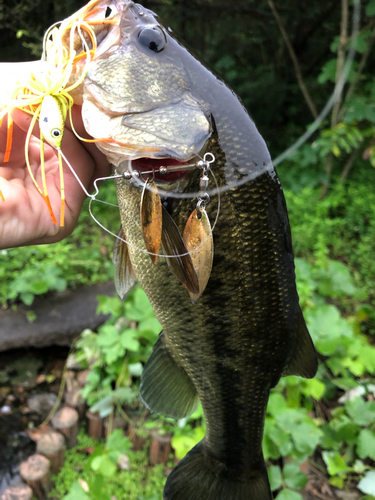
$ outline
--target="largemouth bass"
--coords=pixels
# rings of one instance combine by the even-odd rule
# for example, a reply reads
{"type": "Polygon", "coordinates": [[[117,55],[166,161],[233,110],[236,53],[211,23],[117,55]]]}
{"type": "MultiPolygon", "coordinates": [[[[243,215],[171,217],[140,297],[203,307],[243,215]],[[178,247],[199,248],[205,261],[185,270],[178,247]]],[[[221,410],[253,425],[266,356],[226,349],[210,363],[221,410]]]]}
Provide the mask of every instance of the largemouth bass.
{"type": "MultiPolygon", "coordinates": [[[[116,44],[92,61],[85,81],[82,112],[86,129],[93,137],[107,139],[98,145],[114,165],[114,174],[119,175],[129,168],[129,162],[140,171],[149,171],[164,165],[180,165],[182,170],[165,175],[155,174],[156,184],[172,191],[186,192],[199,190],[199,172],[183,171],[183,163],[195,161],[207,151],[216,157],[212,169],[222,193],[221,208],[214,234],[212,271],[205,290],[197,300],[192,300],[188,289],[169,271],[170,260],[160,256],[156,262],[148,255],[140,218],[142,189],[134,179],[116,178],[116,184],[123,234],[129,245],[118,243],[118,275],[131,284],[133,272],[147,294],[163,330],[142,375],[140,394],[144,403],[151,411],[175,418],[191,415],[200,399],[207,424],[206,437],[189,452],[168,477],[164,492],[164,500],[268,500],[272,498],[262,451],[263,428],[269,393],[283,375],[314,376],[317,368],[316,354],[298,303],[290,229],[284,195],[264,140],[236,95],[172,36],[153,12],[127,0],[117,0],[107,6],[120,18],[121,36],[116,44]],[[238,186],[238,181],[254,174],[249,182],[238,186]]],[[[170,216],[182,233],[189,217],[196,205],[196,200],[164,197],[163,233],[171,231],[170,216]]],[[[211,222],[216,215],[218,200],[215,194],[206,209],[211,222]]],[[[161,255],[166,253],[166,237],[173,241],[174,235],[164,233],[161,243],[161,255]]]]}

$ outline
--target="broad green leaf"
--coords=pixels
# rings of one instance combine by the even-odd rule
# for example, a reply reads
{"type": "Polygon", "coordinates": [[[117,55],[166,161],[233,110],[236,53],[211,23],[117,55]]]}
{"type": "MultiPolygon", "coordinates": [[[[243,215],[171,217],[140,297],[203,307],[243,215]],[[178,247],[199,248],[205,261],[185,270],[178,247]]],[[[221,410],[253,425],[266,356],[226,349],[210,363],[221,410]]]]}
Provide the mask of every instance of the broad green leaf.
{"type": "Polygon", "coordinates": [[[375,0],[370,0],[366,7],[366,15],[369,16],[374,16],[375,14],[375,0]]]}
{"type": "Polygon", "coordinates": [[[289,487],[297,490],[302,488],[306,485],[308,480],[306,474],[301,472],[298,464],[294,463],[289,463],[284,466],[283,471],[283,475],[286,485],[289,487]]]}
{"type": "Polygon", "coordinates": [[[356,442],[359,430],[359,427],[351,421],[346,417],[344,416],[339,419],[337,418],[332,419],[329,425],[334,431],[336,440],[340,442],[345,442],[349,444],[353,444],[356,442]]]}
{"type": "Polygon", "coordinates": [[[337,59],[333,59],[324,64],[322,68],[320,75],[318,77],[318,83],[322,84],[328,81],[334,82],[335,81],[336,73],[337,59]]]}
{"type": "Polygon", "coordinates": [[[351,297],[356,291],[352,277],[347,267],[339,261],[330,260],[327,269],[318,271],[315,276],[318,282],[318,289],[321,294],[331,298],[341,297],[346,295],[351,297]]]}
{"type": "Polygon", "coordinates": [[[281,430],[277,425],[273,425],[268,431],[267,433],[270,439],[275,443],[279,450],[282,456],[287,456],[291,451],[293,447],[291,440],[290,435],[281,430]]]}
{"type": "Polygon", "coordinates": [[[100,417],[104,417],[108,416],[112,412],[113,406],[113,400],[112,395],[105,397],[101,399],[90,408],[90,410],[94,413],[99,412],[100,417]]]}
{"type": "Polygon", "coordinates": [[[328,471],[331,476],[334,476],[338,474],[341,474],[350,470],[350,467],[346,463],[342,456],[337,452],[334,451],[330,452],[324,451],[322,454],[323,459],[327,466],[328,471]]]}
{"type": "Polygon", "coordinates": [[[109,455],[106,453],[96,457],[92,460],[91,464],[91,468],[95,471],[107,477],[112,477],[115,472],[116,472],[116,468],[117,462],[113,461],[109,455]]]}
{"type": "Polygon", "coordinates": [[[280,458],[280,454],[278,448],[274,443],[269,437],[269,436],[265,434],[263,438],[262,448],[263,450],[264,459],[267,460],[270,458],[272,459],[276,459],[280,458]]]}
{"type": "Polygon", "coordinates": [[[303,393],[308,396],[312,396],[315,400],[320,400],[324,393],[326,388],[325,384],[316,378],[312,378],[314,379],[310,379],[304,380],[304,382],[303,393]]]}
{"type": "Polygon", "coordinates": [[[288,489],[284,489],[277,495],[276,500],[303,500],[303,497],[298,493],[288,489]]]}
{"type": "Polygon", "coordinates": [[[135,392],[134,392],[133,388],[129,387],[120,387],[116,389],[115,389],[112,394],[112,398],[120,400],[121,403],[129,403],[135,399],[137,397],[135,392]]]}
{"type": "Polygon", "coordinates": [[[296,426],[292,431],[292,437],[296,447],[298,451],[304,454],[309,454],[313,452],[316,447],[319,443],[322,435],[322,431],[315,425],[306,422],[296,426]]]}
{"type": "Polygon", "coordinates": [[[346,411],[356,424],[363,426],[369,425],[375,421],[375,402],[365,402],[362,398],[358,397],[352,400],[348,400],[345,404],[346,411]]]}
{"type": "Polygon", "coordinates": [[[305,316],[310,333],[320,353],[330,355],[338,348],[339,348],[343,338],[348,338],[353,336],[353,328],[340,314],[338,308],[332,305],[326,304],[306,311],[305,316]],[[319,342],[321,343],[323,351],[319,349],[319,342]],[[326,346],[327,351],[324,350],[324,346],[326,346]],[[337,342],[335,345],[335,339],[337,342]]]}
{"type": "Polygon", "coordinates": [[[277,415],[284,410],[287,406],[286,401],[283,395],[279,393],[271,393],[268,404],[267,410],[271,415],[275,416],[277,415]]]}
{"type": "Polygon", "coordinates": [[[375,471],[368,471],[358,484],[357,487],[361,492],[370,495],[375,496],[375,471]]]}
{"type": "Polygon", "coordinates": [[[137,330],[132,329],[128,329],[124,331],[123,331],[121,335],[121,345],[126,349],[132,351],[138,351],[140,347],[140,343],[137,339],[138,334],[137,330]]]}
{"type": "Polygon", "coordinates": [[[86,492],[78,481],[75,481],[70,488],[69,493],[63,497],[63,500],[91,500],[90,494],[86,492]]]}
{"type": "Polygon", "coordinates": [[[119,331],[118,330],[115,326],[109,325],[103,325],[105,326],[101,327],[100,332],[97,338],[97,344],[104,347],[107,346],[111,346],[116,343],[118,342],[119,335],[119,331]]]}
{"type": "Polygon", "coordinates": [[[135,377],[140,377],[143,371],[143,367],[142,363],[138,362],[134,363],[129,363],[128,368],[129,366],[129,374],[135,377]]]}
{"type": "Polygon", "coordinates": [[[357,451],[360,458],[364,459],[368,457],[375,461],[375,432],[368,429],[363,429],[360,433],[358,438],[357,451]]]}
{"type": "Polygon", "coordinates": [[[268,475],[270,483],[271,491],[274,491],[280,488],[282,484],[282,479],[281,470],[279,466],[270,466],[268,469],[268,475]]]}
{"type": "Polygon", "coordinates": [[[187,435],[181,435],[173,437],[171,442],[172,446],[175,451],[176,457],[181,460],[190,450],[193,447],[204,438],[205,430],[201,427],[196,427],[191,434],[187,435]]]}

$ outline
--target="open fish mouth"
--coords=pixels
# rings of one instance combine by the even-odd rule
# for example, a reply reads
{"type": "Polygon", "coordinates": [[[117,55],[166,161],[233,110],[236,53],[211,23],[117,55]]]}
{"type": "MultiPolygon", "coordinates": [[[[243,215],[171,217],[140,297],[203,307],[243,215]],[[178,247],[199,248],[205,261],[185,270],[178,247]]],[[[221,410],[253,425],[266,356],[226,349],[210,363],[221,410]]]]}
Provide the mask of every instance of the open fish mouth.
{"type": "Polygon", "coordinates": [[[172,184],[180,180],[191,169],[194,164],[193,160],[182,162],[176,159],[171,158],[159,159],[144,157],[131,161],[132,170],[139,172],[143,179],[149,178],[153,178],[157,184],[172,184]],[[184,166],[188,167],[185,170],[184,166]]]}

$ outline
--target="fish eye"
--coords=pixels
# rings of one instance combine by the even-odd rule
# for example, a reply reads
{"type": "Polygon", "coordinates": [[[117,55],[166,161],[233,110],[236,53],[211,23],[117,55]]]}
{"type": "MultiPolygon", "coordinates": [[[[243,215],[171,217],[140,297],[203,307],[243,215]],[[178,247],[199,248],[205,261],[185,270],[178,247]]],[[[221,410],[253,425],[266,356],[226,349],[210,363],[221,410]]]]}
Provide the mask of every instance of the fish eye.
{"type": "Polygon", "coordinates": [[[105,18],[107,18],[111,15],[112,11],[112,8],[108,6],[106,9],[105,14],[105,18]]]}
{"type": "Polygon", "coordinates": [[[155,52],[160,52],[164,49],[166,42],[164,35],[159,28],[143,28],[138,35],[139,42],[145,47],[155,52]]]}
{"type": "Polygon", "coordinates": [[[60,137],[61,133],[62,132],[58,129],[56,128],[51,131],[51,134],[54,139],[55,137],[55,139],[60,137]]]}

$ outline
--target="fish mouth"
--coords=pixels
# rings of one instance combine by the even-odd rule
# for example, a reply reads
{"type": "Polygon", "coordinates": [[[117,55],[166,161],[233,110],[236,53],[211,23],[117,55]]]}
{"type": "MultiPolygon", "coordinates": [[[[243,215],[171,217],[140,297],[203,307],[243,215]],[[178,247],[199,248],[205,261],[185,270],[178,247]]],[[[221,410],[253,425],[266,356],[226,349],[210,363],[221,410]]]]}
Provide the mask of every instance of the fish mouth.
{"type": "Polygon", "coordinates": [[[132,169],[139,171],[142,176],[145,180],[148,178],[153,178],[157,184],[166,185],[173,184],[180,180],[184,177],[188,170],[183,168],[184,165],[191,164],[194,160],[194,159],[182,162],[176,159],[170,158],[165,158],[163,159],[155,158],[142,157],[131,161],[132,169]],[[181,165],[181,169],[171,171],[164,174],[160,172],[160,167],[172,167],[181,165]],[[147,172],[147,174],[142,174],[143,172],[147,172]],[[152,171],[152,174],[148,173],[152,171]]]}

